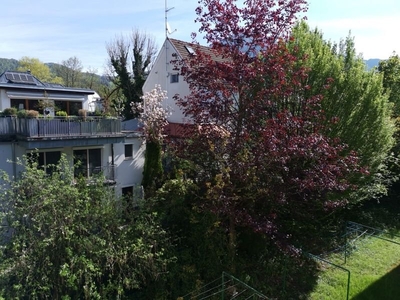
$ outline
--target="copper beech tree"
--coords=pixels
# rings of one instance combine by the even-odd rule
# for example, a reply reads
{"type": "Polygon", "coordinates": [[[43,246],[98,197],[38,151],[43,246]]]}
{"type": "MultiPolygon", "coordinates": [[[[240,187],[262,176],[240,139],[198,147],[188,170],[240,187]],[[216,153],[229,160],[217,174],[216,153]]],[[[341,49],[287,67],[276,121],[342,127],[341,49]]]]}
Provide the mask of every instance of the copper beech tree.
{"type": "MultiPolygon", "coordinates": [[[[191,138],[185,140],[179,154],[193,162],[197,166],[196,178],[203,190],[202,207],[218,214],[228,228],[231,254],[233,259],[236,249],[238,228],[247,228],[270,238],[280,249],[296,251],[308,239],[304,229],[323,224],[320,220],[333,211],[346,205],[346,191],[355,187],[350,178],[364,174],[359,166],[356,154],[350,151],[343,152],[346,146],[336,139],[329,138],[323,134],[327,123],[320,105],[321,96],[315,95],[307,99],[299,97],[307,87],[302,84],[307,75],[307,69],[300,67],[295,56],[288,52],[287,45],[290,31],[298,16],[306,11],[307,7],[305,0],[248,0],[239,6],[235,0],[199,0],[200,5],[196,11],[200,29],[211,50],[203,52],[193,35],[195,54],[185,61],[175,61],[176,66],[190,86],[191,94],[185,97],[176,95],[175,99],[187,116],[192,118],[194,125],[189,127],[191,138]]],[[[325,88],[329,88],[330,81],[328,77],[325,88]]]]}

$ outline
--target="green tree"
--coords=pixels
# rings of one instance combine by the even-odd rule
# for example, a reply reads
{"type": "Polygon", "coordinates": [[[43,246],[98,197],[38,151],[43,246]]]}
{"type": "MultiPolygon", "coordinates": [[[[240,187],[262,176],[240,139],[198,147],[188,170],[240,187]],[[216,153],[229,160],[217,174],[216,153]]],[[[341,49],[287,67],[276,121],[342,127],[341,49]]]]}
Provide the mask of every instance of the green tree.
{"type": "Polygon", "coordinates": [[[45,170],[39,168],[34,159],[30,160],[18,181],[7,181],[0,194],[3,216],[1,257],[0,268],[0,279],[4,297],[8,299],[132,299],[134,292],[156,281],[166,269],[169,260],[166,256],[168,241],[166,234],[157,223],[157,216],[143,207],[137,210],[129,203],[116,199],[113,189],[105,186],[102,177],[94,178],[89,184],[85,178],[74,179],[73,170],[63,155],[59,164],[53,167],[52,175],[47,175],[45,170]]]}
{"type": "Polygon", "coordinates": [[[303,94],[306,98],[320,93],[323,97],[321,104],[328,122],[335,121],[327,129],[326,134],[334,138],[338,138],[347,145],[349,150],[356,151],[360,159],[360,164],[368,169],[370,176],[359,178],[363,181],[358,181],[360,187],[355,194],[360,200],[366,197],[376,196],[386,192],[387,185],[391,182],[393,176],[387,169],[387,164],[390,157],[390,151],[393,145],[394,126],[391,118],[392,108],[382,82],[382,75],[373,70],[368,72],[361,56],[356,54],[353,38],[349,36],[338,44],[332,44],[323,39],[323,34],[317,29],[311,30],[305,22],[301,22],[292,30],[292,39],[289,46],[297,57],[299,65],[308,68],[308,75],[303,85],[308,87],[303,94]]]}
{"type": "Polygon", "coordinates": [[[124,96],[123,103],[123,110],[122,114],[127,120],[138,116],[139,112],[131,110],[130,102],[141,103],[142,88],[156,55],[157,51],[154,39],[148,35],[136,29],[127,37],[122,36],[115,38],[115,40],[107,44],[107,50],[109,57],[109,77],[116,88],[111,92],[113,93],[117,90],[121,90],[124,96]]]}
{"type": "Polygon", "coordinates": [[[23,72],[30,71],[32,75],[33,75],[40,80],[44,82],[62,84],[63,82],[62,78],[55,76],[51,73],[50,68],[38,59],[36,58],[25,57],[27,56],[21,58],[19,62],[19,66],[17,70],[23,72]]]}
{"type": "MultiPolygon", "coordinates": [[[[396,128],[394,138],[395,136],[395,144],[392,150],[396,159],[391,165],[392,170],[398,174],[400,170],[400,165],[398,161],[399,157],[400,149],[400,58],[398,54],[394,53],[388,58],[390,59],[380,61],[377,69],[383,76],[383,85],[386,91],[389,96],[389,100],[394,107],[392,117],[395,123],[396,128]]],[[[398,183],[396,186],[398,190],[398,183]]]]}
{"type": "Polygon", "coordinates": [[[378,71],[383,74],[383,86],[387,91],[389,95],[389,101],[394,104],[394,108],[393,112],[395,117],[398,117],[400,114],[400,59],[399,55],[394,52],[387,60],[383,60],[379,62],[378,71]]]}
{"type": "Polygon", "coordinates": [[[19,64],[18,60],[14,59],[12,59],[0,58],[0,74],[6,71],[13,71],[18,69],[19,64]]]}

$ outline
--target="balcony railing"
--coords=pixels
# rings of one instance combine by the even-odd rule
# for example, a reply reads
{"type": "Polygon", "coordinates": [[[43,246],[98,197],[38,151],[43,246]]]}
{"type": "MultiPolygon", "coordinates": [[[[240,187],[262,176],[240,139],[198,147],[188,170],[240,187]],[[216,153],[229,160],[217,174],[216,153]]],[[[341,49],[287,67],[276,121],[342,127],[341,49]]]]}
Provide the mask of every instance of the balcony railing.
{"type": "Polygon", "coordinates": [[[116,169],[115,165],[110,165],[106,166],[102,166],[84,167],[75,167],[75,177],[83,176],[84,177],[89,179],[89,180],[94,176],[104,176],[105,180],[108,182],[114,182],[115,180],[115,175],[116,169]]]}
{"type": "Polygon", "coordinates": [[[121,133],[121,120],[98,117],[89,117],[83,118],[75,117],[32,118],[0,117],[0,135],[15,135],[34,138],[37,137],[62,137],[85,136],[98,136],[111,135],[121,133]]]}

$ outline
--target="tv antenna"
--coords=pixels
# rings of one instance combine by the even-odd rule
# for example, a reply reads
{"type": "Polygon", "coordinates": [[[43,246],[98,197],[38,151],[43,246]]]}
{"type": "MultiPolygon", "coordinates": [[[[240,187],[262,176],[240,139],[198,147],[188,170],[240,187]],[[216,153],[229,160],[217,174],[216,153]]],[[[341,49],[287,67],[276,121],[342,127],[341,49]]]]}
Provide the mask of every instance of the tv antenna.
{"type": "Polygon", "coordinates": [[[177,31],[177,29],[174,29],[172,32],[168,22],[168,12],[172,10],[173,8],[174,10],[174,7],[168,8],[167,4],[167,0],[165,0],[165,26],[166,38],[173,33],[177,31]]]}

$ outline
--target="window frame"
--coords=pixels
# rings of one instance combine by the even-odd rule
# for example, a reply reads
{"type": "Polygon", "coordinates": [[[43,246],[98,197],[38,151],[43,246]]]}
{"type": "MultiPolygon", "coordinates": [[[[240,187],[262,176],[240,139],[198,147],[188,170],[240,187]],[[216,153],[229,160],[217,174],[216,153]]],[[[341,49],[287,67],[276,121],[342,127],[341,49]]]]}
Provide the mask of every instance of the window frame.
{"type": "Polygon", "coordinates": [[[124,152],[125,160],[128,160],[133,159],[133,144],[125,144],[124,147],[124,152]],[[130,152],[130,155],[127,156],[127,152],[128,153],[130,152]],[[130,151],[129,150],[130,147],[130,151]]]}
{"type": "Polygon", "coordinates": [[[172,73],[174,74],[170,74],[170,83],[179,83],[179,74],[177,73],[172,73]]]}
{"type": "Polygon", "coordinates": [[[74,177],[77,177],[81,175],[84,177],[89,179],[89,178],[93,176],[93,174],[96,174],[95,170],[99,167],[102,172],[103,170],[102,160],[103,156],[103,151],[102,153],[103,148],[100,147],[96,148],[98,147],[94,148],[81,148],[73,149],[73,153],[74,173],[74,177]],[[76,169],[76,164],[79,159],[76,156],[76,151],[85,151],[85,160],[81,163],[85,162],[85,165],[81,165],[77,168],[76,169]],[[96,161],[92,161],[97,159],[93,158],[91,161],[90,156],[90,151],[95,151],[97,150],[101,152],[99,152],[100,156],[99,165],[96,165],[96,161]],[[92,166],[90,165],[93,164],[92,166]]]}
{"type": "Polygon", "coordinates": [[[37,160],[38,168],[43,168],[43,170],[47,173],[45,174],[51,175],[55,169],[54,170],[54,166],[58,164],[60,161],[62,155],[62,151],[58,150],[48,149],[50,150],[35,151],[31,151],[27,152],[28,157],[28,161],[29,159],[33,159],[36,154],[37,156],[37,160]],[[50,154],[51,155],[57,155],[54,153],[57,153],[58,158],[56,162],[51,162],[50,154]],[[50,168],[49,165],[54,165],[50,168]]]}

